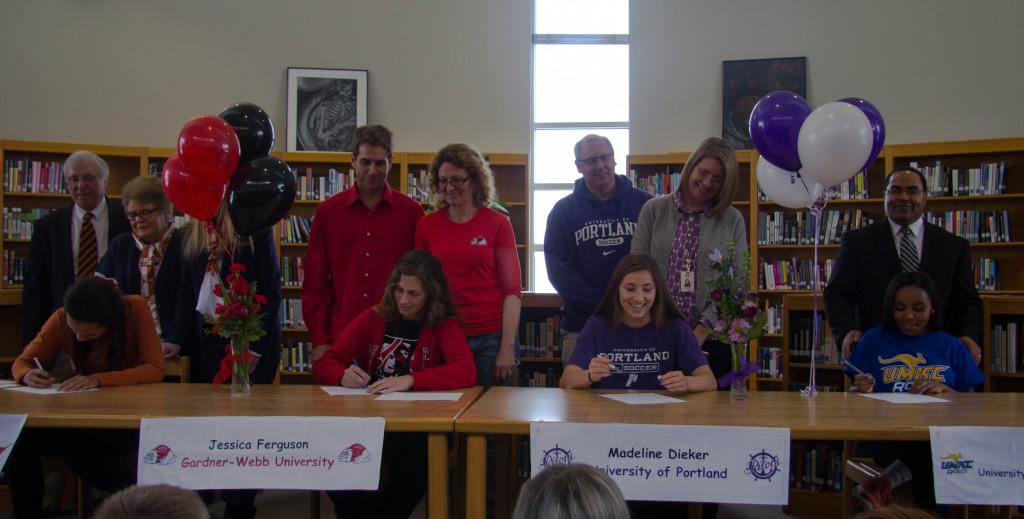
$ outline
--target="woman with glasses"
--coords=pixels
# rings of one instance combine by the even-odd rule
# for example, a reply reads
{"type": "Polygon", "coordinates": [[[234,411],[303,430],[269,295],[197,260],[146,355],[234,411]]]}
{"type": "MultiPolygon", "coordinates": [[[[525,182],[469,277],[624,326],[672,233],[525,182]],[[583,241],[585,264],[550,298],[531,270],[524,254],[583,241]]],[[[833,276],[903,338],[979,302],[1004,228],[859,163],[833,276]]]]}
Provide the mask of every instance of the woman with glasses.
{"type": "Polygon", "coordinates": [[[731,370],[731,351],[727,345],[707,338],[710,323],[716,319],[715,309],[709,303],[709,282],[715,275],[708,257],[716,248],[720,251],[734,250],[733,272],[743,278],[745,271],[745,257],[748,249],[745,222],[740,212],[732,206],[739,170],[734,148],[723,139],[712,137],[704,140],[692,154],[684,166],[679,187],[673,193],[647,201],[640,213],[630,251],[652,256],[666,276],[667,284],[673,300],[685,320],[691,327],[706,354],[715,377],[719,378],[731,370]]]}
{"type": "Polygon", "coordinates": [[[181,280],[182,252],[182,237],[180,232],[173,228],[173,207],[166,195],[158,178],[147,176],[136,178],[125,184],[121,192],[125,209],[131,228],[131,232],[122,234],[113,239],[96,270],[98,275],[115,280],[122,293],[140,295],[148,305],[158,334],[161,338],[161,348],[165,357],[173,357],[179,354],[184,340],[179,336],[182,330],[175,323],[178,286],[181,280]]]}
{"type": "Polygon", "coordinates": [[[510,386],[517,358],[517,334],[521,305],[521,270],[513,230],[507,217],[490,208],[496,197],[492,172],[478,151],[465,144],[451,144],[442,148],[433,158],[428,179],[432,201],[439,210],[422,218],[417,225],[415,244],[417,248],[428,251],[440,260],[477,368],[477,385],[488,387],[497,382],[510,386]]]}

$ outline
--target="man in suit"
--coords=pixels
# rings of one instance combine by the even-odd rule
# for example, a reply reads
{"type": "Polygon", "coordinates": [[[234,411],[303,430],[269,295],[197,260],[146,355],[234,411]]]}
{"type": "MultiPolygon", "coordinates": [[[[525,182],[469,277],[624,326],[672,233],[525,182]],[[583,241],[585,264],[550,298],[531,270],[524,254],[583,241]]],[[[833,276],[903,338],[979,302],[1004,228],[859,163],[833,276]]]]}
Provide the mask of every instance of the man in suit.
{"type": "Polygon", "coordinates": [[[57,308],[61,307],[65,290],[78,278],[92,276],[111,239],[131,229],[121,203],[105,199],[110,170],[106,162],[93,152],[83,150],[72,153],[64,163],[63,171],[68,191],[73,201],[72,205],[54,211],[35,222],[26,271],[22,302],[22,340],[25,345],[34,338],[44,323],[57,308]]]}
{"type": "Polygon", "coordinates": [[[843,355],[847,358],[863,332],[880,324],[885,290],[892,277],[902,271],[915,270],[926,273],[934,279],[939,289],[937,304],[945,311],[944,329],[961,340],[970,351],[975,361],[980,363],[981,351],[982,315],[981,302],[973,282],[969,243],[965,240],[923,220],[923,215],[927,198],[927,185],[924,175],[916,168],[904,167],[893,171],[888,177],[884,202],[886,220],[843,234],[838,255],[824,293],[828,321],[835,337],[842,337],[843,355]]]}

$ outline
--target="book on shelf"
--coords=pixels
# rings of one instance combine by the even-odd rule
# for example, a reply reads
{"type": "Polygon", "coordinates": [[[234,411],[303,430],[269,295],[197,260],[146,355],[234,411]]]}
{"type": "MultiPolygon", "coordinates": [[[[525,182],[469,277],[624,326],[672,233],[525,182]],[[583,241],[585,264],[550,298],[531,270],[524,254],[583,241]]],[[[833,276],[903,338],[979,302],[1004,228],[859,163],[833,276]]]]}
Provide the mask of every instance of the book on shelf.
{"type": "Polygon", "coordinates": [[[780,334],[783,330],[783,309],[781,304],[775,305],[771,305],[769,301],[765,298],[764,303],[764,310],[766,318],[765,327],[765,332],[769,334],[780,334]]]}
{"type": "Polygon", "coordinates": [[[63,173],[63,163],[56,161],[44,161],[25,159],[9,159],[4,161],[4,191],[10,193],[66,193],[66,185],[63,173]]]}
{"type": "Polygon", "coordinates": [[[407,178],[407,195],[411,198],[421,203],[429,202],[429,190],[428,173],[426,169],[420,169],[418,173],[408,173],[407,178]]]}
{"type": "MultiPolygon", "coordinates": [[[[856,200],[868,198],[868,179],[865,172],[861,171],[847,180],[831,188],[825,192],[828,200],[856,200]]],[[[758,187],[757,199],[761,202],[770,202],[769,197],[758,187]]]]}
{"type": "Polygon", "coordinates": [[[519,333],[521,345],[521,356],[528,357],[561,358],[560,316],[556,315],[540,320],[524,319],[520,322],[519,333]]]}
{"type": "Polygon", "coordinates": [[[972,243],[982,243],[1011,242],[1010,229],[1009,211],[957,210],[959,211],[949,211],[941,214],[929,212],[925,214],[926,221],[942,228],[953,234],[963,238],[972,243]]]}
{"type": "Polygon", "coordinates": [[[635,187],[654,196],[660,196],[674,192],[678,187],[681,181],[681,172],[668,172],[667,167],[665,172],[642,175],[638,176],[635,170],[630,170],[627,176],[635,187]]]}
{"type": "Polygon", "coordinates": [[[521,370],[520,381],[520,387],[558,387],[560,372],[553,367],[549,367],[545,369],[524,373],[521,370]]]}
{"type": "Polygon", "coordinates": [[[301,287],[304,280],[304,258],[292,256],[281,256],[281,272],[282,286],[289,287],[301,287]]]}
{"type": "Polygon", "coordinates": [[[308,373],[312,371],[312,343],[309,341],[301,341],[285,340],[281,347],[282,347],[280,367],[282,373],[308,373]]]}
{"type": "Polygon", "coordinates": [[[859,228],[873,223],[873,217],[858,209],[853,210],[827,210],[822,213],[821,222],[817,222],[808,211],[762,211],[758,213],[758,245],[813,245],[815,241],[815,228],[817,227],[817,240],[819,244],[839,243],[842,235],[846,231],[859,228]]]}
{"type": "Polygon", "coordinates": [[[11,239],[31,239],[35,221],[55,210],[47,208],[35,208],[3,207],[3,220],[4,238],[11,239]]]}
{"type": "Polygon", "coordinates": [[[25,256],[20,256],[13,250],[8,249],[4,251],[3,282],[4,286],[21,286],[24,282],[24,276],[28,258],[25,256]]]}
{"type": "Polygon", "coordinates": [[[782,360],[782,348],[776,347],[770,347],[758,346],[758,369],[757,376],[771,378],[782,378],[782,370],[781,366],[782,360]]]}
{"type": "Polygon", "coordinates": [[[910,166],[919,169],[927,179],[928,187],[928,196],[957,196],[996,195],[1005,193],[1005,161],[986,163],[981,163],[978,168],[950,168],[943,164],[941,160],[936,160],[933,165],[926,166],[920,165],[915,161],[910,162],[910,166]]]}
{"type": "Polygon", "coordinates": [[[308,218],[296,215],[289,215],[279,223],[279,232],[281,243],[288,243],[292,244],[308,242],[312,223],[312,218],[308,218]]]}
{"type": "Polygon", "coordinates": [[[326,173],[315,173],[312,167],[306,167],[301,173],[297,167],[291,167],[292,174],[296,177],[297,193],[296,200],[309,201],[324,201],[336,194],[354,185],[354,171],[350,168],[347,173],[343,173],[331,167],[326,173]]]}
{"type": "Polygon", "coordinates": [[[826,280],[830,277],[833,265],[833,259],[826,259],[823,264],[819,263],[817,270],[812,259],[791,258],[787,260],[761,261],[761,277],[759,284],[760,289],[775,290],[783,289],[790,290],[810,290],[814,288],[814,275],[816,271],[820,287],[824,287],[826,280]]]}
{"type": "Polygon", "coordinates": [[[1024,372],[1024,364],[1021,359],[1021,352],[1022,346],[1020,332],[1023,322],[1005,322],[993,326],[990,333],[991,351],[990,365],[992,372],[1003,373],[1017,373],[1024,372]]]}
{"type": "Polygon", "coordinates": [[[977,290],[998,290],[999,283],[998,272],[998,264],[997,260],[987,257],[979,257],[977,262],[972,262],[972,269],[974,278],[974,282],[977,290]]]}
{"type": "Polygon", "coordinates": [[[284,299],[280,307],[280,320],[282,328],[305,328],[302,312],[301,299],[284,299]]]}
{"type": "Polygon", "coordinates": [[[840,351],[831,330],[824,318],[824,307],[817,315],[817,324],[820,341],[820,346],[815,349],[813,341],[813,328],[815,320],[813,315],[791,315],[795,324],[790,331],[790,362],[801,363],[810,363],[813,349],[817,364],[837,365],[842,363],[840,351]]]}
{"type": "Polygon", "coordinates": [[[823,443],[814,443],[802,441],[794,441],[791,447],[790,486],[792,488],[834,493],[842,492],[843,468],[843,453],[841,444],[823,443]]]}

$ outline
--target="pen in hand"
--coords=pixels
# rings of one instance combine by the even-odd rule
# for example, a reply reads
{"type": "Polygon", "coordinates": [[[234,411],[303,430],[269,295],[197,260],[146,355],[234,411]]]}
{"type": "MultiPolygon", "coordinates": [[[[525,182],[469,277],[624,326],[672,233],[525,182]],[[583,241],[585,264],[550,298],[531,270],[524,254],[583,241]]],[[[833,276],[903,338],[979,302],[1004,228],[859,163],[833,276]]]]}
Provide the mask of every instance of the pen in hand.
{"type": "Polygon", "coordinates": [[[843,364],[848,367],[854,370],[857,374],[861,374],[861,375],[865,374],[863,371],[846,359],[843,359],[843,364]]]}
{"type": "Polygon", "coordinates": [[[35,364],[38,369],[44,372],[46,372],[45,368],[42,365],[38,357],[33,357],[33,360],[35,364]]]}

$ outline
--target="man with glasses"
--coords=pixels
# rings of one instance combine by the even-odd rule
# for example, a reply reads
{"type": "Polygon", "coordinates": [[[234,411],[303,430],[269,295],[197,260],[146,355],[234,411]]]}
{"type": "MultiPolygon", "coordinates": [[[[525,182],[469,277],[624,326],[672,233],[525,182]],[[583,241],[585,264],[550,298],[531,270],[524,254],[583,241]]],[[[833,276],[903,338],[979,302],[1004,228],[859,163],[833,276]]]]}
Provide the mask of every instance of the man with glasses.
{"type": "Polygon", "coordinates": [[[312,360],[318,359],[345,327],[361,312],[381,300],[386,282],[394,266],[404,253],[413,248],[416,224],[424,212],[417,202],[390,187],[387,179],[392,163],[392,132],[382,125],[366,125],[355,129],[353,136],[352,166],[355,172],[355,185],[325,201],[317,208],[313,221],[305,261],[302,294],[302,314],[313,345],[312,360]]]}
{"type": "Polygon", "coordinates": [[[67,158],[63,166],[64,179],[73,204],[50,213],[35,222],[25,274],[22,298],[22,340],[25,345],[34,338],[46,320],[62,305],[65,290],[79,278],[93,275],[111,240],[121,234],[131,230],[121,203],[105,199],[109,176],[109,167],[103,159],[91,151],[80,150],[73,153],[67,158]]]}
{"type": "Polygon", "coordinates": [[[888,175],[884,201],[886,220],[843,233],[840,249],[824,294],[829,324],[836,338],[842,338],[843,356],[847,358],[864,331],[880,324],[885,290],[892,277],[903,271],[922,271],[934,279],[939,290],[937,305],[942,308],[945,316],[944,329],[961,340],[978,363],[981,358],[982,313],[980,300],[973,281],[969,242],[923,220],[927,196],[927,183],[923,174],[915,168],[903,166],[888,175]]]}
{"type": "Polygon", "coordinates": [[[631,240],[641,208],[651,195],[635,188],[624,175],[616,175],[614,151],[610,141],[604,136],[589,134],[575,144],[575,166],[582,177],[576,180],[573,192],[556,203],[548,217],[544,241],[544,254],[548,278],[563,300],[561,313],[562,351],[563,364],[570,358],[578,333],[597,305],[619,260],[630,252],[631,240]]]}

